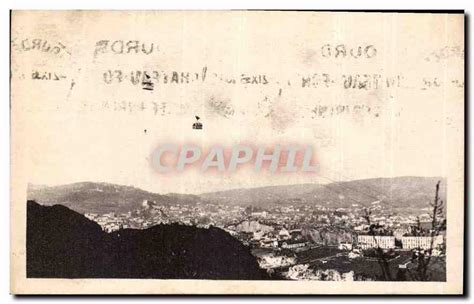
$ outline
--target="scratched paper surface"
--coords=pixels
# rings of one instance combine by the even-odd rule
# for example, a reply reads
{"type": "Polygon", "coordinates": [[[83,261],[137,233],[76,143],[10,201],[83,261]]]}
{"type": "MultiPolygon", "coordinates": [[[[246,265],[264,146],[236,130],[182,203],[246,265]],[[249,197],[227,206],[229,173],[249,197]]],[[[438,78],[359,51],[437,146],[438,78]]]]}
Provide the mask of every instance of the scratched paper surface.
{"type": "Polygon", "coordinates": [[[11,32],[12,198],[12,291],[18,293],[462,293],[463,256],[464,20],[463,14],[286,12],[13,11],[11,32]]]}

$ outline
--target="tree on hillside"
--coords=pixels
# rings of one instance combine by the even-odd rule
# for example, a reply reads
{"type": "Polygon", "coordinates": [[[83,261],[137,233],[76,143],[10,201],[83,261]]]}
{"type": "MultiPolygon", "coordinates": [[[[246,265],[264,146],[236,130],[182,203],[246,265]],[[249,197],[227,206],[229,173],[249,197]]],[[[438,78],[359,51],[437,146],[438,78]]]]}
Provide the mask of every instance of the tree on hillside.
{"type": "MultiPolygon", "coordinates": [[[[435,240],[446,228],[446,221],[444,218],[444,202],[440,198],[439,192],[441,180],[436,183],[435,197],[434,200],[430,205],[432,209],[430,216],[431,224],[430,235],[430,245],[428,249],[424,250],[418,249],[411,262],[417,266],[413,269],[409,269],[397,272],[395,279],[391,273],[387,257],[384,251],[379,246],[376,237],[375,226],[371,222],[371,209],[365,209],[364,217],[369,226],[369,231],[368,233],[374,237],[374,242],[378,245],[375,249],[377,256],[377,260],[380,266],[381,272],[381,276],[384,280],[388,281],[392,280],[401,281],[408,279],[416,281],[427,281],[431,280],[431,275],[430,270],[433,265],[433,252],[435,249],[435,240]]],[[[421,234],[422,229],[420,220],[418,216],[417,221],[417,227],[414,232],[417,235],[421,234]]]]}
{"type": "Polygon", "coordinates": [[[438,248],[435,248],[435,240],[446,228],[446,222],[444,219],[444,201],[440,199],[439,192],[440,184],[440,180],[436,185],[436,189],[434,201],[429,205],[432,207],[432,211],[430,215],[431,225],[430,234],[429,232],[430,240],[430,247],[425,250],[419,250],[412,260],[416,264],[416,268],[412,271],[408,272],[413,280],[424,281],[428,281],[431,279],[431,275],[430,270],[433,258],[433,251],[438,248]]]}

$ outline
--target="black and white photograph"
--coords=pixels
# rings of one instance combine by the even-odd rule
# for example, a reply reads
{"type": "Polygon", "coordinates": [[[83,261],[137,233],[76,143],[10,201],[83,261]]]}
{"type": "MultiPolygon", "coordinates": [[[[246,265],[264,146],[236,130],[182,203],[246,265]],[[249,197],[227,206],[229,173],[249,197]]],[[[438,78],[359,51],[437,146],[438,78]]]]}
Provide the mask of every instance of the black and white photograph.
{"type": "Polygon", "coordinates": [[[466,278],[466,142],[465,27],[467,20],[463,9],[438,11],[284,10],[139,10],[15,9],[10,11],[10,152],[10,293],[17,295],[464,295],[466,278]]]}
{"type": "Polygon", "coordinates": [[[323,184],[308,184],[239,189],[194,195],[188,194],[155,194],[130,186],[88,182],[49,187],[31,185],[28,193],[27,212],[27,278],[112,278],[262,280],[383,281],[446,281],[446,219],[444,211],[446,191],[445,184],[435,178],[401,177],[390,179],[373,179],[323,184]]]}

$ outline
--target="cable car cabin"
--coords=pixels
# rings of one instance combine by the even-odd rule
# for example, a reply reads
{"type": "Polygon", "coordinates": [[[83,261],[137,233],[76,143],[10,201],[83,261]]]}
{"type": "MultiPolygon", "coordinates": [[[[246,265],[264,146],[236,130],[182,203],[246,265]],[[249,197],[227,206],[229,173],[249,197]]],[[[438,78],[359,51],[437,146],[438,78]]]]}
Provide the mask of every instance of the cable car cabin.
{"type": "Polygon", "coordinates": [[[195,122],[194,124],[193,122],[192,128],[195,129],[201,130],[203,127],[202,123],[200,122],[195,122]]]}

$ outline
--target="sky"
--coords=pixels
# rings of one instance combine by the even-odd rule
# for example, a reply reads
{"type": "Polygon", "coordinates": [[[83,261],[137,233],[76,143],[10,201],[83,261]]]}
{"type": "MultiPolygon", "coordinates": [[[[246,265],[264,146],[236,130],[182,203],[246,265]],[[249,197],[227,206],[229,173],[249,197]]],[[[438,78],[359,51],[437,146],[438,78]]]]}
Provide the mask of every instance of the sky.
{"type": "Polygon", "coordinates": [[[98,15],[97,11],[56,14],[21,12],[14,15],[12,29],[14,44],[12,62],[12,144],[13,166],[29,183],[53,185],[85,181],[107,182],[134,186],[158,193],[198,193],[237,188],[403,176],[448,176],[456,166],[463,139],[463,80],[463,19],[455,16],[373,14],[369,16],[315,13],[302,14],[211,13],[200,12],[140,13],[140,18],[121,12],[98,15]],[[229,152],[236,145],[272,149],[277,145],[296,145],[313,147],[313,162],[318,164],[317,172],[272,173],[267,170],[255,172],[250,165],[242,166],[235,172],[201,172],[191,165],[182,172],[159,173],[151,165],[153,150],[165,144],[198,146],[205,151],[216,145],[229,152]],[[197,114],[203,124],[203,130],[191,129],[197,114]],[[153,82],[153,90],[144,89],[143,79],[153,82]],[[364,52],[369,45],[377,54],[368,57],[364,52]],[[156,47],[150,54],[144,53],[140,47],[156,47]],[[62,51],[57,54],[51,50],[62,45],[62,51]],[[360,49],[363,54],[355,59],[353,55],[360,49]],[[138,50],[126,46],[139,45],[138,50]],[[305,87],[302,79],[310,79],[305,87]]]}

